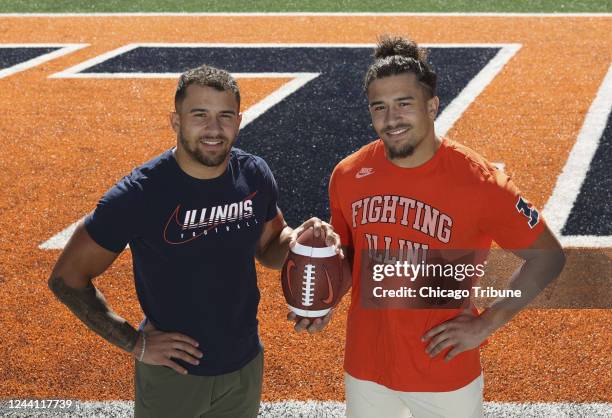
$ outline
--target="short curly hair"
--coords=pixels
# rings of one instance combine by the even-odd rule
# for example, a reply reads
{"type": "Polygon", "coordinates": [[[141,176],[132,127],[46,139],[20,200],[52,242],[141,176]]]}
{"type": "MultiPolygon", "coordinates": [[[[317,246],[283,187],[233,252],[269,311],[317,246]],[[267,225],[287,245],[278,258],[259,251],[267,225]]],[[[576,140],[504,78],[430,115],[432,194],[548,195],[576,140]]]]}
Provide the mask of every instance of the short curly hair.
{"type": "Polygon", "coordinates": [[[188,70],[181,74],[177,86],[175,96],[175,108],[177,109],[185,97],[188,86],[195,84],[201,86],[207,86],[212,87],[220,91],[231,91],[234,95],[240,109],[240,93],[238,85],[235,79],[227,71],[210,66],[204,64],[198,67],[188,70]]]}
{"type": "Polygon", "coordinates": [[[430,97],[436,96],[437,76],[427,61],[428,51],[424,48],[419,47],[414,41],[398,36],[383,35],[379,38],[377,46],[374,52],[374,57],[375,61],[371,64],[366,73],[363,87],[366,94],[369,86],[374,80],[398,74],[409,73],[415,74],[417,80],[430,97]]]}

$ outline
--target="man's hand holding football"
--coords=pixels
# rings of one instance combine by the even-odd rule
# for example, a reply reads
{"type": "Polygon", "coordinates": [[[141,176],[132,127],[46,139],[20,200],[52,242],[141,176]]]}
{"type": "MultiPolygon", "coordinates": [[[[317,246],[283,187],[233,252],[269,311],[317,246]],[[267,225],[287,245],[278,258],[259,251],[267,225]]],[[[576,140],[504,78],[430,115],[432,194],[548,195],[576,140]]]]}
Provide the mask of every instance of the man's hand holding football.
{"type": "Polygon", "coordinates": [[[333,229],[332,225],[316,217],[312,217],[291,232],[289,246],[290,248],[294,247],[299,236],[305,231],[311,227],[313,228],[314,237],[319,237],[322,233],[325,237],[325,241],[328,246],[333,246],[336,248],[336,252],[343,260],[344,254],[341,245],[340,237],[333,229]]]}

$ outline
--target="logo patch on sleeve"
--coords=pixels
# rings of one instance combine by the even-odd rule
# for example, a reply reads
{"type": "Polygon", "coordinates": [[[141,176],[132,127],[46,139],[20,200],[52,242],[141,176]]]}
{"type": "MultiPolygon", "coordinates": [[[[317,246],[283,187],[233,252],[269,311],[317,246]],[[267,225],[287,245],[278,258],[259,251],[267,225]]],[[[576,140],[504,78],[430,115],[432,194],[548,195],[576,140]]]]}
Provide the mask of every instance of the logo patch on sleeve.
{"type": "Polygon", "coordinates": [[[535,208],[531,208],[527,202],[520,196],[516,204],[516,208],[518,212],[522,213],[522,214],[529,219],[528,224],[530,228],[534,228],[538,224],[539,220],[539,213],[535,208]]]}

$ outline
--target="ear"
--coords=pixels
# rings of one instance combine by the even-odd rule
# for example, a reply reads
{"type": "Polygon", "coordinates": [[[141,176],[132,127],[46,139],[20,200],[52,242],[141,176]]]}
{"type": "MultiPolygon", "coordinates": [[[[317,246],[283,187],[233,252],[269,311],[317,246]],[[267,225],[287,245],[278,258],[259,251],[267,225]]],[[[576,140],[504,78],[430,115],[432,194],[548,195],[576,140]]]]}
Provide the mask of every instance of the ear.
{"type": "Polygon", "coordinates": [[[180,115],[175,111],[174,111],[170,113],[169,118],[170,123],[173,130],[178,134],[180,133],[180,115]]]}
{"type": "Polygon", "coordinates": [[[439,107],[439,96],[435,96],[428,100],[427,104],[427,108],[428,114],[431,120],[434,121],[438,113],[439,107]]]}
{"type": "Polygon", "coordinates": [[[237,121],[238,129],[239,131],[241,127],[242,116],[244,115],[241,113],[239,113],[237,117],[237,121]]]}

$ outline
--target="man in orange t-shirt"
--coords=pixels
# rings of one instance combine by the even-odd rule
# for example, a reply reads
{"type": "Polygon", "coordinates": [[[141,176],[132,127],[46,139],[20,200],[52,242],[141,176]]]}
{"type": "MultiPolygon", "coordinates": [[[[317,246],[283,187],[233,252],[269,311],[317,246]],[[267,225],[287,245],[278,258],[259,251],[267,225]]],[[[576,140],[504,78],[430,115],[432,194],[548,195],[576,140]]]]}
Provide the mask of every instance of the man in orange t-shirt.
{"type": "Polygon", "coordinates": [[[448,139],[436,138],[433,124],[440,104],[436,92],[436,75],[426,62],[426,51],[407,39],[384,37],[376,49],[374,62],[367,71],[364,85],[374,128],[380,137],[343,160],[335,167],[329,186],[331,222],[353,260],[353,284],[347,326],[345,365],[347,417],[405,417],[409,410],[414,417],[479,417],[483,415],[482,397],[483,381],[478,349],[485,339],[527,305],[562,270],[565,259],[561,247],[536,210],[520,193],[509,177],[472,150],[448,139]],[[408,260],[414,265],[429,262],[436,251],[489,250],[493,240],[526,261],[511,279],[511,290],[520,291],[521,297],[501,297],[479,315],[468,296],[467,305],[446,309],[397,309],[383,300],[378,306],[368,306],[373,288],[363,284],[372,280],[372,265],[408,260]]]}

